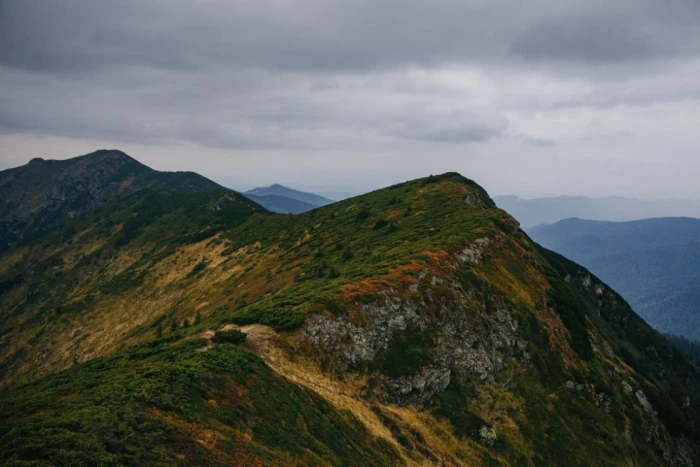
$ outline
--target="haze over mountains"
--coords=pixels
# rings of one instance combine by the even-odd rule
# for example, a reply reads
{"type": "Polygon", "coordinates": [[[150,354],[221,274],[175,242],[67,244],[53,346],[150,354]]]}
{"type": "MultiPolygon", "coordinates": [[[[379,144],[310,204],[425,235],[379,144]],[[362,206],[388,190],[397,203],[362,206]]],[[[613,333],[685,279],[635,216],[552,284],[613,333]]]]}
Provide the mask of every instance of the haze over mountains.
{"type": "MultiPolygon", "coordinates": [[[[478,184],[454,172],[402,183],[294,216],[273,214],[239,193],[206,183],[193,189],[155,184],[97,203],[80,214],[62,216],[58,225],[27,237],[0,255],[0,462],[9,465],[65,464],[162,465],[567,465],[691,466],[700,461],[700,371],[632,311],[614,290],[577,264],[534,243],[478,184]]],[[[125,156],[97,152],[82,160],[92,162],[80,180],[102,179],[105,163],[125,156]]],[[[19,210],[33,198],[18,195],[19,210]]]]}
{"type": "Polygon", "coordinates": [[[268,187],[259,187],[242,193],[252,200],[260,204],[272,212],[297,214],[308,211],[315,208],[333,203],[334,201],[318,195],[291,189],[278,184],[274,184],[268,187]]]}
{"type": "Polygon", "coordinates": [[[660,217],[691,217],[700,218],[700,201],[689,199],[673,199],[649,201],[620,197],[610,197],[598,198],[567,196],[527,199],[522,199],[515,196],[498,196],[493,199],[498,206],[507,211],[520,222],[523,228],[529,228],[543,224],[552,224],[565,219],[574,218],[618,222],[660,217]]]}
{"type": "Polygon", "coordinates": [[[637,221],[616,223],[575,219],[568,219],[555,224],[536,227],[527,230],[528,234],[540,244],[584,265],[626,298],[637,313],[656,329],[700,340],[700,249],[700,219],[688,218],[659,218],[637,221]]]}
{"type": "Polygon", "coordinates": [[[304,202],[311,205],[320,206],[324,206],[333,203],[334,201],[318,195],[291,189],[278,184],[274,184],[268,187],[260,187],[244,192],[245,195],[254,195],[259,197],[272,196],[282,196],[304,202]]]}

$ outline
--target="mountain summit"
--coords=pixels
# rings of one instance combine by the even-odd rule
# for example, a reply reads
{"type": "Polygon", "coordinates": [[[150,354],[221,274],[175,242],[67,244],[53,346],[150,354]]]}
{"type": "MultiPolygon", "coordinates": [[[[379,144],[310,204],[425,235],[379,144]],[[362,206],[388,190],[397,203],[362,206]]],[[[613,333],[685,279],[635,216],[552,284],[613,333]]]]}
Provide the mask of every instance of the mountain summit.
{"type": "Polygon", "coordinates": [[[476,182],[451,173],[403,183],[294,216],[274,215],[232,192],[143,192],[105,204],[0,256],[0,462],[11,465],[80,463],[114,465],[321,465],[688,466],[700,463],[700,372],[636,315],[616,292],[582,267],[536,245],[476,182]]]}
{"type": "Polygon", "coordinates": [[[26,238],[36,235],[107,202],[146,189],[164,189],[182,192],[192,192],[224,189],[215,183],[197,174],[189,172],[170,173],[153,170],[119,150],[99,150],[90,154],[65,160],[46,160],[39,158],[32,159],[26,166],[0,171],[0,253],[26,238]]]}

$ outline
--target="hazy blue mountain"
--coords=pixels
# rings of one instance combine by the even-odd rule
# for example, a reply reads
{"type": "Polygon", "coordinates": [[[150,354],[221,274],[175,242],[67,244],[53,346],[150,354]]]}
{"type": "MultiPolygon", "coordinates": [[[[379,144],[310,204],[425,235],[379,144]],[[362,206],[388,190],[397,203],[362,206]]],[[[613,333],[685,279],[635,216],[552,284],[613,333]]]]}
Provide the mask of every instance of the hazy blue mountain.
{"type": "Polygon", "coordinates": [[[662,331],[700,339],[700,249],[700,219],[684,218],[660,218],[620,223],[570,219],[546,226],[540,226],[527,230],[531,237],[540,244],[560,253],[585,266],[618,291],[632,304],[633,308],[653,326],[662,331]]]}
{"type": "Polygon", "coordinates": [[[648,322],[658,329],[684,336],[700,341],[700,283],[688,283],[684,285],[653,289],[646,293],[631,296],[631,301],[637,304],[635,308],[639,315],[643,315],[648,322]]]}
{"type": "Polygon", "coordinates": [[[564,220],[551,225],[541,225],[526,229],[531,237],[541,244],[579,262],[584,262],[628,252],[636,252],[659,247],[696,242],[700,237],[700,219],[690,218],[659,218],[625,222],[596,221],[575,218],[564,220]]]}
{"type": "Polygon", "coordinates": [[[526,229],[541,224],[552,224],[564,219],[577,218],[606,221],[620,222],[652,218],[676,216],[681,217],[700,217],[700,200],[673,199],[649,201],[620,197],[593,198],[564,196],[527,199],[522,199],[516,196],[498,196],[493,199],[501,209],[505,210],[519,221],[522,227],[526,229]]]}
{"type": "Polygon", "coordinates": [[[685,338],[684,337],[668,333],[663,333],[664,337],[677,349],[696,364],[700,366],[700,340],[696,340],[685,338]]]}
{"type": "Polygon", "coordinates": [[[319,206],[283,196],[273,195],[260,196],[248,193],[243,195],[264,207],[271,212],[291,214],[299,214],[317,208],[319,206]]]}
{"type": "Polygon", "coordinates": [[[304,192],[288,188],[278,184],[274,184],[268,187],[257,187],[242,194],[247,195],[252,195],[260,197],[271,196],[278,196],[288,198],[312,205],[315,207],[323,206],[336,202],[330,199],[311,193],[304,192]]]}

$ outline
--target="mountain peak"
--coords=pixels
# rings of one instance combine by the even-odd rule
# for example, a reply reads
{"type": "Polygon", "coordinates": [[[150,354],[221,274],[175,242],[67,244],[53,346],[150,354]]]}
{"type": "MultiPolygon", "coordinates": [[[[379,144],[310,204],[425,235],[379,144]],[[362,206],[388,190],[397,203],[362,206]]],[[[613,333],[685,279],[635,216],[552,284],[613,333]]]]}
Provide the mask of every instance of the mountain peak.
{"type": "Polygon", "coordinates": [[[81,159],[88,160],[92,162],[100,162],[105,163],[105,162],[121,164],[131,163],[141,165],[139,166],[147,167],[121,150],[113,149],[101,149],[74,159],[81,159]]]}
{"type": "Polygon", "coordinates": [[[101,204],[144,189],[161,189],[179,192],[194,192],[224,189],[215,183],[197,174],[159,172],[144,165],[122,151],[114,149],[102,149],[85,155],[63,160],[46,160],[42,158],[33,158],[27,165],[0,172],[0,198],[6,203],[0,215],[0,253],[25,238],[50,229],[101,204]]]}
{"type": "Polygon", "coordinates": [[[32,159],[28,162],[28,165],[43,165],[47,163],[48,162],[44,159],[37,157],[32,159]]]}
{"type": "Polygon", "coordinates": [[[495,203],[484,188],[474,181],[457,172],[448,172],[438,175],[431,175],[417,180],[422,188],[423,187],[435,183],[456,182],[461,185],[468,186],[472,193],[463,201],[473,205],[479,205],[482,207],[491,209],[496,207],[495,203]]]}

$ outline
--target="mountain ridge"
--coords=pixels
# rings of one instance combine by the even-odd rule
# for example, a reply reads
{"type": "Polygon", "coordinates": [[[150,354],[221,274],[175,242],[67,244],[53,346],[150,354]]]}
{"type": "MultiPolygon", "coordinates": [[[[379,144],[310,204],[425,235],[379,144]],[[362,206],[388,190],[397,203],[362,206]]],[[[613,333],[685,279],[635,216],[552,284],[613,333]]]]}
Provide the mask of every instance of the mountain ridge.
{"type": "Polygon", "coordinates": [[[0,393],[0,459],[17,465],[73,459],[130,464],[285,465],[411,465],[432,464],[455,465],[689,465],[698,461],[700,372],[643,322],[617,293],[584,268],[533,243],[512,217],[498,208],[480,185],[456,173],[405,182],[295,216],[274,215],[233,192],[176,193],[165,191],[139,192],[99,207],[0,256],[0,368],[4,376],[0,393]]]}

